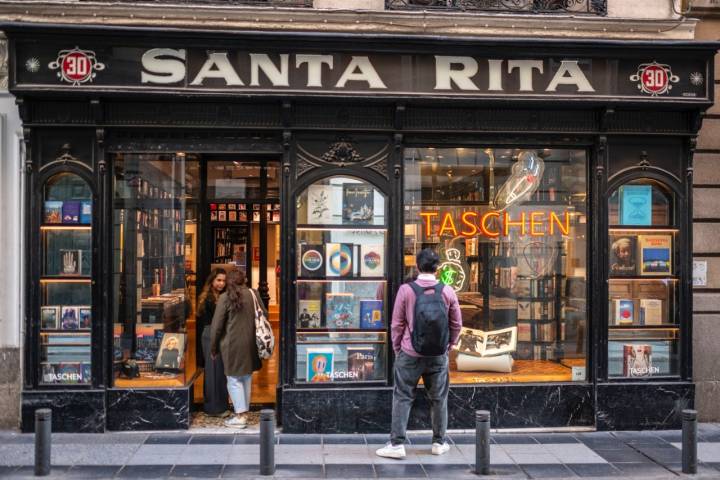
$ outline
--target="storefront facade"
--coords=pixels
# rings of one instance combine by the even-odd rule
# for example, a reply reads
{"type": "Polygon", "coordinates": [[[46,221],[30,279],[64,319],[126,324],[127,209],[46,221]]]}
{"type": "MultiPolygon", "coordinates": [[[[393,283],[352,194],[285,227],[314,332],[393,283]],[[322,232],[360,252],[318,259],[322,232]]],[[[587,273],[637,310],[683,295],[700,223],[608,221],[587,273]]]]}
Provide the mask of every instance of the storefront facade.
{"type": "MultiPolygon", "coordinates": [[[[31,430],[33,410],[43,405],[54,408],[57,430],[87,431],[188,428],[200,371],[194,306],[204,278],[213,267],[231,263],[245,269],[265,300],[280,311],[279,371],[274,401],[286,432],[383,432],[389,430],[393,360],[389,323],[394,293],[413,273],[415,252],[435,247],[443,259],[439,278],[457,291],[466,328],[451,363],[450,428],[472,428],[476,409],[489,409],[498,428],[583,427],[602,429],[677,427],[681,409],[693,405],[691,264],[692,156],[703,113],[712,103],[714,43],[656,42],[481,40],[258,34],[176,36],[172,34],[10,29],[11,91],[17,96],[25,130],[27,194],[26,331],[22,429],[31,430]]],[[[428,428],[428,419],[422,414],[411,416],[411,428],[428,428]]],[[[419,394],[416,407],[424,410],[427,401],[419,394]]]]}

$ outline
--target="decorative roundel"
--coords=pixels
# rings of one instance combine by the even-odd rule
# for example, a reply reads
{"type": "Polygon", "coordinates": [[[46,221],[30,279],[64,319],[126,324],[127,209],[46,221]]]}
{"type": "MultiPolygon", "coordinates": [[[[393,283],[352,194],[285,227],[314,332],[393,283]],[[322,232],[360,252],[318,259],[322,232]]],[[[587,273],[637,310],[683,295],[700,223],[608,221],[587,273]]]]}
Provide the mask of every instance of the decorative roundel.
{"type": "Polygon", "coordinates": [[[58,55],[55,61],[49,63],[48,66],[51,70],[58,70],[57,75],[61,80],[76,86],[92,81],[96,77],[96,73],[105,69],[105,64],[98,62],[94,51],[86,50],[81,50],[78,46],[71,50],[61,50],[58,55]]]}
{"type": "Polygon", "coordinates": [[[329,259],[329,267],[335,275],[344,276],[350,275],[352,266],[352,260],[350,254],[344,250],[340,250],[332,254],[329,259]]]}
{"type": "Polygon", "coordinates": [[[309,271],[315,271],[321,268],[323,263],[323,258],[321,254],[316,250],[307,250],[302,256],[301,261],[304,268],[309,271]]]}
{"type": "Polygon", "coordinates": [[[376,252],[369,252],[363,257],[363,261],[366,267],[371,270],[374,270],[378,268],[381,262],[381,256],[376,252]]]}
{"type": "Polygon", "coordinates": [[[678,76],[673,74],[670,66],[653,61],[652,63],[643,64],[639,65],[636,73],[630,76],[630,80],[638,83],[636,87],[644,93],[654,96],[665,94],[672,90],[672,83],[676,83],[680,80],[678,76]]]}

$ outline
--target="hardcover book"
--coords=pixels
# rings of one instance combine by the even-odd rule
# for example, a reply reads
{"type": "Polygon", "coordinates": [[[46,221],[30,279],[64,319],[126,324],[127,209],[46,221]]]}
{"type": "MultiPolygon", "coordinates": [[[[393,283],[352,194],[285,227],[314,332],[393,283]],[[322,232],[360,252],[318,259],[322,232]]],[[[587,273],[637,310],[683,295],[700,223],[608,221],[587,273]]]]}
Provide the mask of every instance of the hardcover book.
{"type": "Polygon", "coordinates": [[[91,329],[92,308],[88,306],[80,306],[79,309],[79,329],[91,329]]]}
{"type": "Polygon", "coordinates": [[[81,201],[80,219],[80,223],[85,224],[92,224],[92,201],[81,201]]]}
{"type": "Polygon", "coordinates": [[[383,319],[383,300],[360,300],[360,328],[365,329],[378,329],[383,328],[384,324],[383,319]]]}
{"type": "Polygon", "coordinates": [[[70,250],[60,249],[59,251],[61,258],[62,265],[60,270],[62,275],[80,275],[82,271],[82,250],[70,250]]]}
{"type": "Polygon", "coordinates": [[[41,309],[41,329],[58,329],[58,320],[60,316],[60,307],[56,306],[42,306],[41,309]]]}
{"type": "Polygon", "coordinates": [[[632,299],[615,299],[613,300],[615,312],[615,316],[614,325],[631,325],[635,322],[634,308],[634,304],[632,299]]]}
{"type": "Polygon", "coordinates": [[[659,299],[650,299],[644,298],[640,300],[640,311],[641,323],[644,325],[663,325],[662,310],[663,301],[659,299]]]}
{"type": "Polygon", "coordinates": [[[621,225],[628,225],[647,226],[652,225],[652,187],[649,185],[625,185],[619,188],[619,216],[621,225]]]}
{"type": "Polygon", "coordinates": [[[82,383],[82,377],[80,363],[72,363],[59,363],[55,366],[53,382],[51,383],[69,384],[82,383]]]}
{"type": "Polygon", "coordinates": [[[308,348],[306,355],[306,380],[311,383],[332,382],[334,375],[334,350],[331,348],[308,348]]]}
{"type": "Polygon", "coordinates": [[[67,201],[62,203],[62,223],[66,223],[75,224],[80,223],[80,201],[67,201]]]}
{"type": "Polygon", "coordinates": [[[648,377],[659,372],[658,368],[653,366],[652,359],[652,346],[645,344],[627,344],[623,346],[623,375],[626,377],[648,377]]]}
{"type": "Polygon", "coordinates": [[[379,244],[375,245],[367,245],[363,244],[360,248],[360,255],[361,259],[360,264],[360,275],[363,277],[384,277],[384,245],[379,244]]]}
{"type": "Polygon", "coordinates": [[[298,328],[306,329],[309,328],[317,328],[321,327],[321,300],[299,300],[298,311],[299,309],[298,318],[298,328]]]}
{"type": "Polygon", "coordinates": [[[672,256],[671,252],[672,248],[672,235],[641,235],[638,240],[640,253],[640,270],[641,275],[672,275],[672,256]]]}
{"type": "Polygon", "coordinates": [[[517,327],[518,331],[517,338],[519,342],[529,342],[532,340],[531,331],[531,323],[527,322],[518,322],[517,327]]]}
{"type": "Polygon", "coordinates": [[[531,302],[527,301],[517,301],[517,318],[520,320],[527,320],[532,319],[532,313],[531,302]]]}
{"type": "Polygon", "coordinates": [[[359,346],[357,347],[347,347],[347,354],[348,376],[351,380],[365,381],[375,379],[375,357],[374,348],[369,346],[365,347],[359,346]]]}
{"type": "Polygon", "coordinates": [[[508,328],[486,332],[481,330],[466,328],[462,328],[457,346],[455,347],[457,351],[464,354],[483,357],[499,355],[514,352],[517,346],[517,339],[518,327],[510,327],[508,328]]]}
{"type": "Polygon", "coordinates": [[[343,224],[371,224],[374,216],[374,191],[373,187],[369,185],[352,183],[352,184],[347,183],[343,185],[343,193],[342,216],[343,224]]]}
{"type": "Polygon", "coordinates": [[[44,208],[44,223],[49,223],[56,224],[62,223],[62,215],[63,201],[45,201],[44,208]]]}
{"type": "Polygon", "coordinates": [[[166,371],[175,372],[180,371],[182,366],[185,347],[185,343],[186,335],[182,333],[172,333],[164,332],[160,343],[160,347],[155,364],[155,369],[159,371],[166,371]]]}
{"type": "Polygon", "coordinates": [[[325,273],[324,264],[324,259],[323,244],[300,244],[300,276],[306,278],[314,278],[323,277],[325,273]]]}
{"type": "Polygon", "coordinates": [[[61,309],[61,315],[60,319],[61,325],[61,329],[66,330],[75,330],[79,329],[79,311],[78,307],[64,306],[61,309]]]}
{"type": "Polygon", "coordinates": [[[353,271],[353,245],[345,243],[328,243],[325,245],[326,261],[326,276],[331,277],[352,277],[353,271]]]}
{"type": "Polygon", "coordinates": [[[621,235],[610,235],[610,255],[609,272],[610,276],[632,276],[637,275],[637,240],[635,236],[621,235]]]}
{"type": "Polygon", "coordinates": [[[80,367],[81,379],[81,383],[90,384],[92,379],[91,366],[91,364],[89,363],[81,363],[80,367]]]}
{"type": "Polygon", "coordinates": [[[332,186],[328,185],[311,185],[308,189],[307,224],[328,224],[332,223],[332,186]]]}
{"type": "Polygon", "coordinates": [[[353,293],[326,293],[326,322],[327,328],[351,328],[359,323],[354,317],[354,313],[356,305],[355,299],[353,293]]]}

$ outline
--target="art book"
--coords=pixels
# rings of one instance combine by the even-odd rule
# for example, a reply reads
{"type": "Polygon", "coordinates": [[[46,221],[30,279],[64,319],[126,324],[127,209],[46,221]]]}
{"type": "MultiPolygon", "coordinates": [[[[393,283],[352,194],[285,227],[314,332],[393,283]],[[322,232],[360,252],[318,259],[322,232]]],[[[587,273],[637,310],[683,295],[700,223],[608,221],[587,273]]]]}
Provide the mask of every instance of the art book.
{"type": "Polygon", "coordinates": [[[383,300],[360,300],[360,328],[365,329],[378,329],[383,328],[384,324],[383,319],[383,300]]]}
{"type": "Polygon", "coordinates": [[[306,380],[311,383],[332,382],[334,375],[334,350],[331,348],[308,348],[306,355],[306,380]]]}
{"type": "Polygon", "coordinates": [[[325,243],[326,273],[326,277],[352,277],[353,273],[353,257],[354,249],[352,244],[342,243],[325,243]]]}
{"type": "Polygon", "coordinates": [[[632,276],[637,275],[637,237],[630,235],[611,235],[609,241],[610,250],[609,271],[610,276],[632,276]]]}
{"type": "Polygon", "coordinates": [[[640,300],[640,312],[641,324],[646,325],[659,325],[663,324],[662,311],[663,301],[660,299],[652,299],[644,298],[640,300]]]}
{"type": "Polygon", "coordinates": [[[671,264],[672,260],[672,235],[641,235],[638,239],[640,255],[640,274],[649,276],[654,275],[672,275],[672,268],[671,264]]]}
{"type": "Polygon", "coordinates": [[[62,222],[62,213],[63,201],[45,201],[44,208],[44,223],[58,224],[62,222]]]}
{"type": "Polygon", "coordinates": [[[308,329],[309,328],[317,328],[321,327],[321,300],[299,300],[298,311],[299,309],[298,318],[298,328],[308,329]]]}
{"type": "Polygon", "coordinates": [[[300,244],[300,276],[304,278],[322,278],[326,273],[323,267],[325,265],[324,260],[325,258],[322,244],[300,244]]]}
{"type": "Polygon", "coordinates": [[[92,201],[81,201],[80,219],[80,223],[85,224],[92,224],[92,201]]]}
{"type": "Polygon", "coordinates": [[[632,325],[635,320],[634,303],[632,299],[613,299],[614,309],[614,325],[632,325]]]}
{"type": "Polygon", "coordinates": [[[353,293],[326,293],[326,326],[331,329],[340,328],[348,328],[357,327],[358,323],[354,316],[356,302],[353,293]]]}
{"type": "Polygon", "coordinates": [[[518,331],[517,338],[519,342],[528,342],[532,341],[532,333],[531,329],[532,327],[531,323],[527,322],[518,322],[517,325],[518,331]]]}
{"type": "Polygon", "coordinates": [[[373,220],[374,210],[374,190],[372,186],[364,184],[346,183],[343,186],[343,195],[342,214],[343,224],[371,224],[373,220]]]}
{"type": "Polygon", "coordinates": [[[333,223],[332,212],[332,185],[311,185],[308,189],[307,224],[329,224],[333,223]]]}
{"type": "Polygon", "coordinates": [[[79,313],[79,329],[91,329],[92,308],[88,306],[82,306],[78,307],[79,313]]]}
{"type": "Polygon", "coordinates": [[[470,355],[483,357],[498,355],[515,352],[517,345],[517,326],[503,329],[485,332],[481,330],[466,328],[462,328],[456,349],[458,352],[470,355]]]}
{"type": "Polygon", "coordinates": [[[155,364],[155,369],[159,371],[166,371],[175,372],[180,371],[182,364],[184,355],[186,334],[180,333],[172,333],[164,332],[155,364]]]}
{"type": "Polygon", "coordinates": [[[347,359],[348,377],[352,380],[366,381],[375,379],[375,368],[376,360],[374,347],[366,346],[347,347],[347,359]]]}
{"type": "Polygon", "coordinates": [[[61,259],[61,275],[80,275],[82,271],[82,250],[70,250],[60,249],[59,251],[61,259]]]}
{"type": "Polygon", "coordinates": [[[625,185],[619,188],[619,209],[620,225],[648,226],[652,225],[652,187],[649,185],[625,185]]]}
{"type": "Polygon", "coordinates": [[[648,377],[653,375],[659,373],[659,368],[654,366],[652,362],[652,346],[645,344],[627,344],[623,346],[623,375],[626,377],[648,377]]]}
{"type": "Polygon", "coordinates": [[[80,201],[67,201],[62,203],[62,223],[68,223],[75,224],[80,223],[80,201]]]}
{"type": "Polygon", "coordinates": [[[77,330],[79,327],[79,312],[78,307],[63,306],[61,309],[61,314],[60,321],[61,329],[66,330],[77,330]]]}
{"type": "Polygon", "coordinates": [[[42,306],[41,309],[41,329],[58,329],[58,320],[60,316],[60,307],[56,306],[42,306]]]}
{"type": "Polygon", "coordinates": [[[363,277],[383,277],[385,273],[384,264],[384,245],[379,244],[373,245],[366,245],[364,244],[360,246],[360,275],[363,277]]]}

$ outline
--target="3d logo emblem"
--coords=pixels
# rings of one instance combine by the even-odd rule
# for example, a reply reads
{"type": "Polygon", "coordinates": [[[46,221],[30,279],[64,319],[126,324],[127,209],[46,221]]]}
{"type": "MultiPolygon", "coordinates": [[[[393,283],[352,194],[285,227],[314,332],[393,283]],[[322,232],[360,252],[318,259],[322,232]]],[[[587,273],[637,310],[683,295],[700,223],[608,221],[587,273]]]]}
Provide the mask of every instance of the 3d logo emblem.
{"type": "Polygon", "coordinates": [[[656,96],[668,93],[673,88],[671,84],[679,82],[680,78],[672,73],[670,65],[654,62],[639,65],[636,74],[629,76],[630,80],[634,82],[638,82],[637,87],[641,92],[654,96],[656,96]]]}
{"type": "Polygon", "coordinates": [[[78,46],[73,49],[60,51],[55,61],[49,63],[48,66],[51,70],[58,70],[57,75],[61,80],[76,86],[92,81],[96,77],[96,73],[105,69],[105,64],[98,62],[94,52],[87,50],[81,50],[78,46]]]}

